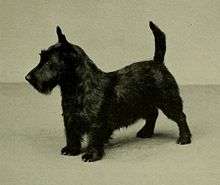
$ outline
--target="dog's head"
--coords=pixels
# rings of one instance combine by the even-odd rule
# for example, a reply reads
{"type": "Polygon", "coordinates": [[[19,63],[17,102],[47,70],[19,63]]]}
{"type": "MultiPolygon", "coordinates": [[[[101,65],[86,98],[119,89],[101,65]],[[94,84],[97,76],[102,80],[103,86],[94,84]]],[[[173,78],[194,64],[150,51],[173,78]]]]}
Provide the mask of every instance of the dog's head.
{"type": "Polygon", "coordinates": [[[59,26],[58,25],[56,30],[58,38],[58,42],[55,44],[51,46],[46,50],[42,50],[40,54],[40,60],[39,64],[28,73],[25,77],[26,80],[36,89],[40,92],[44,94],[49,94],[56,85],[58,85],[64,73],[68,73],[68,71],[74,72],[71,69],[75,68],[87,57],[85,53],[79,46],[75,45],[72,44],[68,42],[65,36],[62,32],[59,26]]]}

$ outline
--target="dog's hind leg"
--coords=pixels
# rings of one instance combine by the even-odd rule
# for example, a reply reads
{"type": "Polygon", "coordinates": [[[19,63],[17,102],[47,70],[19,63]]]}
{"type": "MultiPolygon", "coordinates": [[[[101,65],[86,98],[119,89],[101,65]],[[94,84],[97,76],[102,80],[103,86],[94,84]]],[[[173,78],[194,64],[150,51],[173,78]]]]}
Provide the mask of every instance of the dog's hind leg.
{"type": "Polygon", "coordinates": [[[143,138],[149,138],[153,136],[154,132],[155,124],[156,124],[156,120],[158,116],[158,109],[155,107],[153,107],[149,110],[148,111],[146,115],[146,122],[142,129],[137,132],[136,137],[143,138]]]}
{"type": "Polygon", "coordinates": [[[177,141],[178,144],[187,144],[191,143],[191,135],[190,130],[187,124],[186,117],[183,111],[183,107],[181,98],[178,96],[171,98],[165,100],[159,107],[168,118],[176,122],[179,128],[179,137],[177,141]]]}

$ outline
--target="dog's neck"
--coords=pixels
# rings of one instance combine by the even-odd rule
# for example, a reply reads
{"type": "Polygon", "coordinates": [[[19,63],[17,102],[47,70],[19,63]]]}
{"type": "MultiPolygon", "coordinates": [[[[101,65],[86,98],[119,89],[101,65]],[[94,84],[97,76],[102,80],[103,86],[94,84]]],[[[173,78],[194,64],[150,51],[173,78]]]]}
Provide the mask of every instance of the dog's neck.
{"type": "Polygon", "coordinates": [[[88,58],[89,59],[83,60],[81,64],[71,71],[65,74],[65,75],[62,79],[60,84],[62,97],[62,101],[64,102],[68,102],[68,104],[79,106],[82,104],[84,98],[88,93],[92,93],[93,90],[96,89],[100,82],[99,82],[100,77],[102,77],[106,74],[100,70],[93,62],[92,60],[88,58]]]}

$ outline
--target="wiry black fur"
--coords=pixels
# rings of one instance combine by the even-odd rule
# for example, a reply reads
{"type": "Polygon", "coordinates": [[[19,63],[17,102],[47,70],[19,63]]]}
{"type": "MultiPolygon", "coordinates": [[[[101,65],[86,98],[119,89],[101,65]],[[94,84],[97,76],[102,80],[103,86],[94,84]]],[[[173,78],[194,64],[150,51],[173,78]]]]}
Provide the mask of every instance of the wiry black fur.
{"type": "Polygon", "coordinates": [[[179,139],[176,141],[180,144],[187,144],[191,142],[191,135],[186,121],[186,117],[183,111],[182,101],[179,92],[177,84],[174,78],[164,65],[164,57],[166,49],[165,35],[157,26],[150,22],[150,27],[153,32],[155,39],[155,51],[154,60],[134,63],[119,70],[112,72],[106,73],[100,70],[79,46],[69,43],[59,27],[57,27],[58,43],[41,52],[41,58],[40,63],[25,77],[40,93],[49,94],[56,85],[60,86],[62,98],[62,105],[67,145],[60,151],[64,155],[79,155],[81,147],[81,139],[84,134],[88,134],[89,141],[87,150],[81,158],[85,161],[95,161],[101,159],[104,153],[104,142],[108,141],[112,133],[116,129],[133,124],[137,120],[141,118],[145,119],[146,123],[142,129],[137,133],[137,137],[143,138],[147,138],[153,135],[155,124],[158,114],[158,109],[161,109],[168,118],[176,122],[179,128],[179,139]]]}

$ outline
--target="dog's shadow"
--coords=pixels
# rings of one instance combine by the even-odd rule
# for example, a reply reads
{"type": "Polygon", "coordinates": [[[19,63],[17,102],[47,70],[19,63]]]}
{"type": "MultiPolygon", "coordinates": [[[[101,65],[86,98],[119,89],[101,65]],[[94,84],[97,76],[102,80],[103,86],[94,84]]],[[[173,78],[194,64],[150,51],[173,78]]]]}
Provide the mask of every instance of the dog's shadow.
{"type": "MultiPolygon", "coordinates": [[[[155,147],[169,143],[175,143],[177,139],[177,135],[173,133],[156,133],[150,138],[143,138],[145,139],[135,137],[135,132],[131,134],[125,136],[120,134],[113,135],[112,139],[110,139],[109,143],[105,143],[105,149],[111,151],[109,150],[115,149],[120,150],[127,150],[127,148],[141,148],[147,146],[155,146],[155,147]]],[[[43,144],[48,146],[44,148],[50,148],[50,150],[58,152],[57,151],[57,147],[61,147],[62,149],[62,144],[64,140],[63,136],[59,135],[60,136],[50,135],[50,137],[45,137],[40,140],[44,140],[43,144]]],[[[85,153],[88,143],[87,139],[85,139],[82,146],[81,153],[85,153]]],[[[43,150],[42,144],[41,142],[40,145],[43,150]]]]}
{"type": "Polygon", "coordinates": [[[122,137],[116,138],[111,141],[107,144],[107,148],[116,147],[126,146],[140,144],[146,145],[144,144],[148,143],[152,143],[158,145],[160,145],[168,142],[175,141],[176,137],[177,136],[167,133],[156,133],[150,138],[138,138],[134,136],[126,137],[122,137]]]}
{"type": "MultiPolygon", "coordinates": [[[[105,149],[108,150],[114,149],[117,148],[122,148],[123,151],[123,148],[133,147],[140,146],[140,147],[146,145],[146,144],[158,146],[159,145],[161,145],[172,142],[176,142],[177,138],[178,137],[174,134],[168,133],[156,133],[150,138],[138,138],[132,135],[128,136],[122,136],[114,137],[108,141],[110,142],[105,144],[105,149]]],[[[82,149],[82,153],[86,151],[87,141],[85,141],[85,143],[82,149]]]]}

